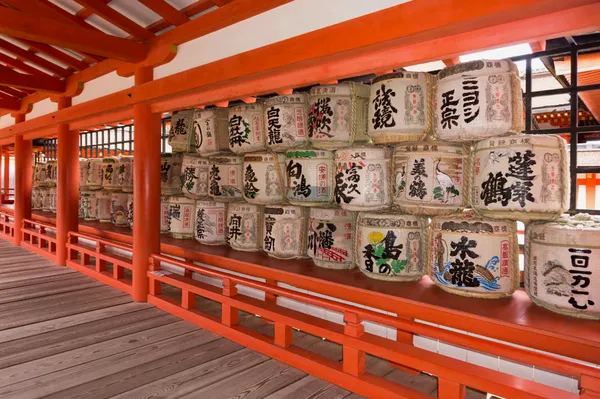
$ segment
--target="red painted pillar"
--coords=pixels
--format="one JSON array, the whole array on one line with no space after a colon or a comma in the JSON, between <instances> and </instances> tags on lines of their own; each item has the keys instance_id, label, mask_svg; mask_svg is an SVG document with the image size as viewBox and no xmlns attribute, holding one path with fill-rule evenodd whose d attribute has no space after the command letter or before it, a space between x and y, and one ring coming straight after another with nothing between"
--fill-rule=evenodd
<instances>
[{"instance_id":1,"label":"red painted pillar","mask_svg":"<svg viewBox=\"0 0 600 399\"><path fill-rule=\"evenodd\" d=\"M56 264L60 266L66 265L67 253L66 245L69 231L78 231L79 163L79 137L77 132L70 132L68 124L59 124L57 127L58 138L57 139L57 167L58 171L57 180L57 197L56 208L57 212L56 225L57 229ZM60 110L71 106L71 97L60 97L58 100L58 109Z\"/></svg>"},{"instance_id":2,"label":"red painted pillar","mask_svg":"<svg viewBox=\"0 0 600 399\"><path fill-rule=\"evenodd\" d=\"M160 183L161 121L160 114L152 113L149 104L137 104L133 106L134 112L134 216L133 243L133 301L146 301L148 293L148 283L147 272L149 268L149 258L152 253L160 253L160 224L159 220L160 208ZM135 84L140 85L153 80L153 69L144 67L137 70L135 74Z\"/></svg>"},{"instance_id":3,"label":"red painted pillar","mask_svg":"<svg viewBox=\"0 0 600 399\"><path fill-rule=\"evenodd\" d=\"M10 186L10 155L7 148L4 148L3 159L4 164L3 179L2 188L4 196L0 196L0 200L3 199L8 199L9 190L8 190Z\"/></svg>"},{"instance_id":4,"label":"red painted pillar","mask_svg":"<svg viewBox=\"0 0 600 399\"><path fill-rule=\"evenodd\" d=\"M32 140L24 140L22 135L15 136L15 193L14 244L20 246L22 239L22 229L23 219L31 217L32 169ZM15 123L22 123L25 119L24 114L17 114L15 117Z\"/></svg>"}]
</instances>

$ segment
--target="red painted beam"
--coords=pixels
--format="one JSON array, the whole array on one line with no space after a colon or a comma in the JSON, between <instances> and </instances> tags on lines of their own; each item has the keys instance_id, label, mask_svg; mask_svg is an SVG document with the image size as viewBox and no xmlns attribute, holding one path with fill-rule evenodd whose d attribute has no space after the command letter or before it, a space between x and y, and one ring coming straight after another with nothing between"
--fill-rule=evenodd
<instances>
[{"instance_id":1,"label":"red painted beam","mask_svg":"<svg viewBox=\"0 0 600 399\"><path fill-rule=\"evenodd\" d=\"M36 55L30 51L25 50L3 39L0 39L0 48L5 50L24 60L26 60L39 66L49 71L62 77L68 77L71 73L65 69L51 62Z\"/></svg>"},{"instance_id":2,"label":"red painted beam","mask_svg":"<svg viewBox=\"0 0 600 399\"><path fill-rule=\"evenodd\" d=\"M104 19L130 34L135 38L141 40L148 40L154 37L154 34L148 30L142 27L133 21L109 6L103 0L75 0L76 2L85 7Z\"/></svg>"},{"instance_id":3,"label":"red painted beam","mask_svg":"<svg viewBox=\"0 0 600 399\"><path fill-rule=\"evenodd\" d=\"M21 102L17 100L8 96L0 96L0 109L16 111L19 111L21 108Z\"/></svg>"},{"instance_id":4,"label":"red painted beam","mask_svg":"<svg viewBox=\"0 0 600 399\"><path fill-rule=\"evenodd\" d=\"M79 71L87 68L90 65L53 47L49 45L43 43L35 42L28 40L23 39L20 41L27 45L31 48L46 55L55 59Z\"/></svg>"},{"instance_id":5,"label":"red painted beam","mask_svg":"<svg viewBox=\"0 0 600 399\"><path fill-rule=\"evenodd\" d=\"M0 8L0 33L18 38L25 39L72 49L78 51L83 51L129 62L140 62L147 56L148 47L143 44L73 25L66 24L50 19L30 16L26 14L6 8Z\"/></svg>"},{"instance_id":6,"label":"red painted beam","mask_svg":"<svg viewBox=\"0 0 600 399\"><path fill-rule=\"evenodd\" d=\"M24 88L57 93L63 93L66 89L66 83L58 79L52 77L42 76L27 75L16 72L4 66L0 66L0 85L9 86L19 88Z\"/></svg>"},{"instance_id":7,"label":"red painted beam","mask_svg":"<svg viewBox=\"0 0 600 399\"><path fill-rule=\"evenodd\" d=\"M167 21L173 25L181 25L189 21L189 18L185 14L181 12L171 5L164 0L137 0L141 3L159 15Z\"/></svg>"}]
</instances>

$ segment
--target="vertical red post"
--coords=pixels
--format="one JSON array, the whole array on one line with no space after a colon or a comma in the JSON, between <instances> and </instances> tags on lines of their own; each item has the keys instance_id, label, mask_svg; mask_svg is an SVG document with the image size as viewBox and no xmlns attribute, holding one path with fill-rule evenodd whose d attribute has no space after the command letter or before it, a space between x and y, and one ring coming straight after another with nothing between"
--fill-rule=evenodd
<instances>
[{"instance_id":1,"label":"vertical red post","mask_svg":"<svg viewBox=\"0 0 600 399\"><path fill-rule=\"evenodd\" d=\"M3 180L3 184L2 186L4 194L5 197L2 199L8 199L9 190L10 186L10 155L7 148L6 150L5 148L3 161L4 163Z\"/></svg>"},{"instance_id":2,"label":"vertical red post","mask_svg":"<svg viewBox=\"0 0 600 399\"><path fill-rule=\"evenodd\" d=\"M132 290L133 301L146 301L148 293L148 281L147 272L151 253L160 253L160 185L161 123L160 114L152 113L149 104L135 104L133 107L134 113L134 210ZM135 73L135 84L140 85L153 80L153 69L141 66Z\"/></svg>"},{"instance_id":3,"label":"vertical red post","mask_svg":"<svg viewBox=\"0 0 600 399\"><path fill-rule=\"evenodd\" d=\"M56 225L57 228L56 233L56 264L60 266L66 266L68 231L78 232L78 204L79 172L79 137L77 132L70 132L68 124L57 124L57 131L58 135L57 144L57 197L56 208L57 212ZM71 97L60 97L58 100L58 109L61 110L71 106Z\"/></svg>"},{"instance_id":4,"label":"vertical red post","mask_svg":"<svg viewBox=\"0 0 600 399\"><path fill-rule=\"evenodd\" d=\"M15 136L15 177L14 236L14 244L20 246L22 239L22 231L23 219L31 217L32 169L32 140L24 140L22 135ZM15 123L22 123L25 119L25 114L17 114L15 117Z\"/></svg>"}]
</instances>

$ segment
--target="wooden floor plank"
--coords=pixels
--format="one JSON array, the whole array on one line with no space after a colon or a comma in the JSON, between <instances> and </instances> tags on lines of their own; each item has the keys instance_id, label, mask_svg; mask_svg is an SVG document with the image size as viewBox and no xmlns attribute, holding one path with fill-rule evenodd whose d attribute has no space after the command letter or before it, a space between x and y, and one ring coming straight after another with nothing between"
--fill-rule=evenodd
<instances>
[{"instance_id":1,"label":"wooden floor plank","mask_svg":"<svg viewBox=\"0 0 600 399\"><path fill-rule=\"evenodd\" d=\"M62 268L55 267L51 268L46 268L38 270L31 271L27 271L8 273L2 276L2 282L9 282L16 281L33 278L49 277L50 276L71 274L76 272L69 268Z\"/></svg>"},{"instance_id":2,"label":"wooden floor plank","mask_svg":"<svg viewBox=\"0 0 600 399\"><path fill-rule=\"evenodd\" d=\"M231 376L234 376L247 369L268 361L269 358L261 354L248 349L243 349L214 360L188 369L116 396L112 399L142 399L151 398L155 399L166 398L178 398L196 392L200 389L215 383Z\"/></svg>"},{"instance_id":3,"label":"wooden floor plank","mask_svg":"<svg viewBox=\"0 0 600 399\"><path fill-rule=\"evenodd\" d=\"M12 288L0 291L0 304L18 301L21 301L58 294L83 290L94 287L99 287L104 286L99 282L88 279L83 279L79 280L72 280L67 284L63 281L54 281L33 286Z\"/></svg>"},{"instance_id":4,"label":"wooden floor plank","mask_svg":"<svg viewBox=\"0 0 600 399\"><path fill-rule=\"evenodd\" d=\"M191 324L178 321L121 337L61 353L41 359L23 363L3 369L0 378L0 388L23 381L36 378L62 370L101 359L119 353L128 351L165 340L170 337L177 336L196 330Z\"/></svg>"},{"instance_id":5,"label":"wooden floor plank","mask_svg":"<svg viewBox=\"0 0 600 399\"><path fill-rule=\"evenodd\" d=\"M77 273L65 275L48 276L50 277L32 278L28 279L9 282L0 282L0 290L1 290L19 287L33 286L34 285L42 284L53 281L61 281L65 282L69 280L82 279L88 276Z\"/></svg>"},{"instance_id":6,"label":"wooden floor plank","mask_svg":"<svg viewBox=\"0 0 600 399\"><path fill-rule=\"evenodd\" d=\"M349 395L350 392L338 386L334 385L316 377L309 375L282 389L264 398L267 399L341 399Z\"/></svg>"},{"instance_id":7,"label":"wooden floor plank","mask_svg":"<svg viewBox=\"0 0 600 399\"><path fill-rule=\"evenodd\" d=\"M90 397L97 399L109 398L127 391L144 386L160 379L225 356L243 349L240 345L228 340L222 338L194 347L194 343L189 343L182 351L148 362L141 364L123 371L100 378L51 395L46 399L57 398L68 398L72 399Z\"/></svg>"},{"instance_id":8,"label":"wooden floor plank","mask_svg":"<svg viewBox=\"0 0 600 399\"><path fill-rule=\"evenodd\" d=\"M10 341L21 338L24 338L83 324L95 321L100 321L107 318L144 309L153 308L152 306L146 303L136 303L130 302L122 304L103 308L83 313L76 314L59 318L32 324L16 328L0 331L0 343Z\"/></svg>"},{"instance_id":9,"label":"wooden floor plank","mask_svg":"<svg viewBox=\"0 0 600 399\"><path fill-rule=\"evenodd\" d=\"M244 399L261 399L306 376L307 374L301 371L285 365L272 359L266 362L248 369L234 376L227 378L216 383L182 397L191 399L196 398L201 398L222 399L236 397L244 397Z\"/></svg>"},{"instance_id":10,"label":"wooden floor plank","mask_svg":"<svg viewBox=\"0 0 600 399\"><path fill-rule=\"evenodd\" d=\"M138 365L154 361L160 358L172 355L190 347L191 342L200 344L221 338L205 330L199 330L184 322L180 322L192 330L185 334L141 345L138 342L138 347L93 361L81 364L79 366L66 368L59 371L0 388L0 395L3 399L28 397L33 398L46 397L55 393L134 367ZM60 399L65 397L59 394ZM132 346L137 342L131 342Z\"/></svg>"},{"instance_id":11,"label":"wooden floor plank","mask_svg":"<svg viewBox=\"0 0 600 399\"><path fill-rule=\"evenodd\" d=\"M141 311L118 316L100 321L86 324L18 340L0 344L0 369L80 348L151 329L178 321L177 317L152 309L146 309Z\"/></svg>"}]
</instances>

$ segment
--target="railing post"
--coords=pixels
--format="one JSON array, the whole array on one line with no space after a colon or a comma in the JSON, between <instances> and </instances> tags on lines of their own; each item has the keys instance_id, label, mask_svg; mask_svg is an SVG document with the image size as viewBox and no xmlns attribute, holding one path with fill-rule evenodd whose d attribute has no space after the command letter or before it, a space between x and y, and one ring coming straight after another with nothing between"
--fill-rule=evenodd
<instances>
[{"instance_id":1,"label":"railing post","mask_svg":"<svg viewBox=\"0 0 600 399\"><path fill-rule=\"evenodd\" d=\"M354 376L359 376L365 373L366 353L345 344L343 346L343 371ZM356 313L346 312L344 315L344 320L346 323L344 329L344 334L354 338L360 338L364 333L364 325L362 325L360 317Z\"/></svg>"},{"instance_id":2,"label":"railing post","mask_svg":"<svg viewBox=\"0 0 600 399\"><path fill-rule=\"evenodd\" d=\"M238 320L239 312L237 308L233 307L229 304L222 303L222 323L230 327L238 324ZM237 295L237 289L234 283L232 283L230 279L224 277L223 282L223 295L224 295L230 298Z\"/></svg>"},{"instance_id":3,"label":"railing post","mask_svg":"<svg viewBox=\"0 0 600 399\"><path fill-rule=\"evenodd\" d=\"M135 133L134 138L134 229L133 233L132 290L133 301L146 301L149 287L147 274L150 254L160 253L160 225L159 221L160 209L160 177L161 129L162 125L160 115L152 112L149 104L135 104L133 108ZM153 80L153 69L149 67L139 67L135 73L135 84L140 85Z\"/></svg>"},{"instance_id":4,"label":"railing post","mask_svg":"<svg viewBox=\"0 0 600 399\"><path fill-rule=\"evenodd\" d=\"M15 192L14 215L14 245L20 246L22 239L22 232L23 220L31 217L32 170L32 141L24 139L22 135L15 136ZM17 114L15 117L15 123L22 123L25 119L25 114Z\"/></svg>"},{"instance_id":5,"label":"railing post","mask_svg":"<svg viewBox=\"0 0 600 399\"><path fill-rule=\"evenodd\" d=\"M57 144L57 188L56 209L57 213L56 220L56 264L64 267L67 256L66 251L67 237L69 231L78 231L78 213L79 163L79 136L78 132L69 130L69 125L62 123L57 125L57 131L58 135ZM62 110L71 106L71 97L62 96L58 98L58 109Z\"/></svg>"},{"instance_id":6,"label":"railing post","mask_svg":"<svg viewBox=\"0 0 600 399\"><path fill-rule=\"evenodd\" d=\"M463 385L453 381L438 377L438 399L466 399L466 387Z\"/></svg>"},{"instance_id":7,"label":"railing post","mask_svg":"<svg viewBox=\"0 0 600 399\"><path fill-rule=\"evenodd\" d=\"M149 295L158 296L156 295L161 295L162 291L161 283L158 281L154 279L150 279L149 282ZM160 261L155 260L152 256L149 259L149 270L153 272L155 271L159 271L160 269Z\"/></svg>"},{"instance_id":8,"label":"railing post","mask_svg":"<svg viewBox=\"0 0 600 399\"><path fill-rule=\"evenodd\" d=\"M598 378L584 374L581 377L580 385L581 391L581 399L600 399L600 378Z\"/></svg>"},{"instance_id":9,"label":"railing post","mask_svg":"<svg viewBox=\"0 0 600 399\"><path fill-rule=\"evenodd\" d=\"M275 345L286 348L292 345L292 327L280 322L275 321L274 325L274 341Z\"/></svg>"},{"instance_id":10,"label":"railing post","mask_svg":"<svg viewBox=\"0 0 600 399\"><path fill-rule=\"evenodd\" d=\"M73 256L73 251L69 249L67 252L67 261L71 261ZM69 232L69 234L67 240L67 245L69 245L70 246L73 242L73 238Z\"/></svg>"},{"instance_id":11,"label":"railing post","mask_svg":"<svg viewBox=\"0 0 600 399\"><path fill-rule=\"evenodd\" d=\"M2 200L3 202L6 196L6 200L8 200L10 196L9 190L10 176L10 155L8 151L4 151L4 156L3 163L4 161L3 186L3 193Z\"/></svg>"},{"instance_id":12,"label":"railing post","mask_svg":"<svg viewBox=\"0 0 600 399\"><path fill-rule=\"evenodd\" d=\"M106 261L105 261L98 256L96 256L96 271L98 272L102 272L106 271ZM101 243L102 242L97 241L96 249L96 253L99 254L103 254L105 251L105 244Z\"/></svg>"},{"instance_id":13,"label":"railing post","mask_svg":"<svg viewBox=\"0 0 600 399\"><path fill-rule=\"evenodd\" d=\"M39 228L39 235L37 238L38 248L42 249L42 237L45 233L46 231L45 227L41 226ZM33 243L33 235L32 237L32 245Z\"/></svg>"}]
</instances>

